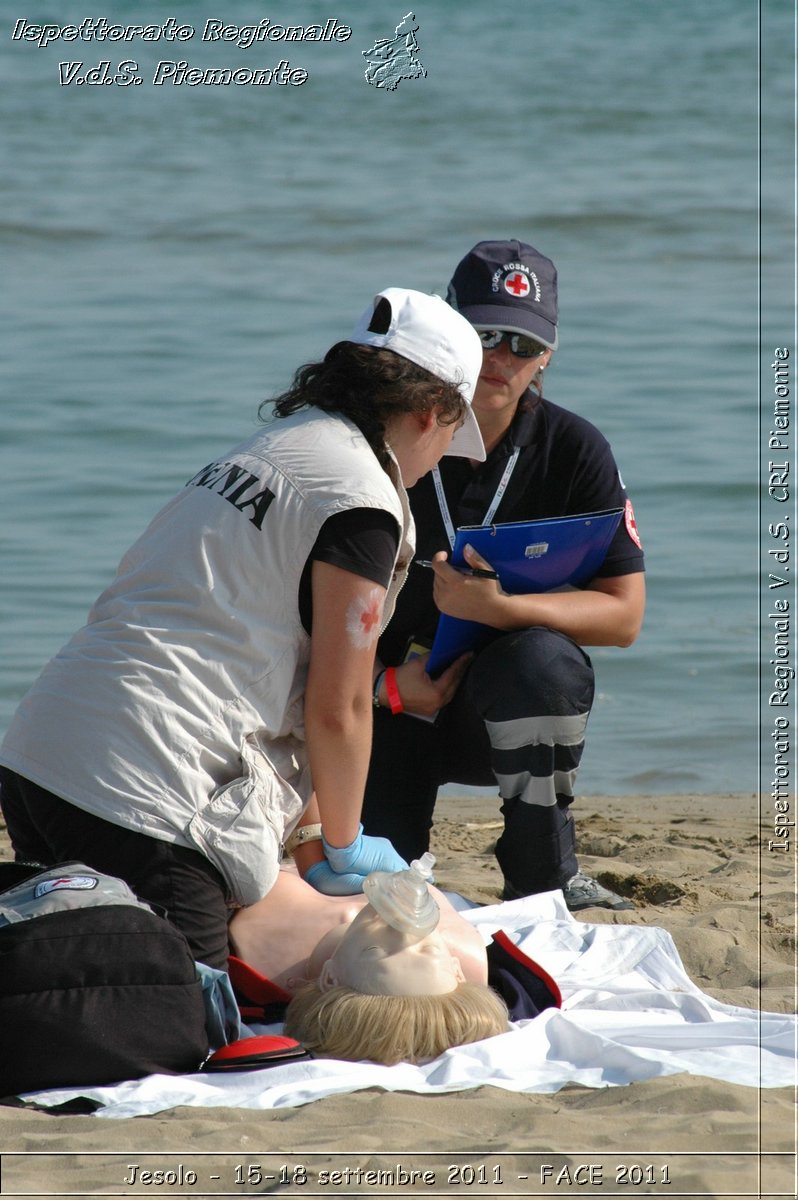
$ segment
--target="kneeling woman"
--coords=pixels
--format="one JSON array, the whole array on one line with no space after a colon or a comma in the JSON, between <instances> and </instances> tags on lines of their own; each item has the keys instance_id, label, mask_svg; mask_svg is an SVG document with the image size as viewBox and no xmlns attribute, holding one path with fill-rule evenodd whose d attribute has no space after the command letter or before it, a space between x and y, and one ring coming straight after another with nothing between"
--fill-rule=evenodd
<instances>
[{"instance_id":1,"label":"kneeling woman","mask_svg":"<svg viewBox=\"0 0 798 1200\"><path fill-rule=\"evenodd\" d=\"M484 449L470 405L481 361L480 341L471 326L439 299L406 289L388 288L373 298L349 339L334 344L322 360L300 367L289 390L267 406L265 426L192 476L124 556L115 579L95 603L87 623L51 661L21 703L0 750L0 802L17 859L49 864L76 861L125 880L141 898L164 909L187 938L196 960L223 969L227 962L228 901L249 905L268 892L278 873L282 845L302 817L319 824L324 855L306 871L313 887L325 891L357 893L369 871L406 865L387 840L362 835L360 813L370 754L376 640L389 617L415 548L406 491L447 452L484 459Z\"/></svg>"}]
</instances>

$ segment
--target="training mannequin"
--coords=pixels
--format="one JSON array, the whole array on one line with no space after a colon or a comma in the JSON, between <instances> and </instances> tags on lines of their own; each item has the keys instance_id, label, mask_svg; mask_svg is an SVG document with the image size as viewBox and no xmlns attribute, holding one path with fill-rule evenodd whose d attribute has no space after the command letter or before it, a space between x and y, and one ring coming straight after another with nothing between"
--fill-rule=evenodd
<instances>
[{"instance_id":1,"label":"training mannequin","mask_svg":"<svg viewBox=\"0 0 798 1200\"><path fill-rule=\"evenodd\" d=\"M416 1062L435 1057L449 1047L496 1035L507 1030L507 1011L500 997L487 985L488 963L482 939L437 889L429 887L429 897L436 912L435 925L429 932L405 932L388 925L365 896L337 897L318 893L292 871L283 869L268 895L255 905L239 910L230 922L230 942L235 954L293 996L286 1015L285 1031L319 1055L355 1060L369 1059L389 1064L401 1061Z\"/></svg>"},{"instance_id":2,"label":"training mannequin","mask_svg":"<svg viewBox=\"0 0 798 1200\"><path fill-rule=\"evenodd\" d=\"M331 956L337 944L368 903L365 895L331 896L318 892L307 884L292 867L282 867L273 888L260 902L236 912L229 925L230 942L236 955L291 994L308 981L318 977L325 959ZM450 953L458 958L464 978L469 982L487 983L486 955L482 939L472 926L461 918L443 893L431 886L429 890L439 909L440 917L435 933L446 942Z\"/></svg>"}]
</instances>

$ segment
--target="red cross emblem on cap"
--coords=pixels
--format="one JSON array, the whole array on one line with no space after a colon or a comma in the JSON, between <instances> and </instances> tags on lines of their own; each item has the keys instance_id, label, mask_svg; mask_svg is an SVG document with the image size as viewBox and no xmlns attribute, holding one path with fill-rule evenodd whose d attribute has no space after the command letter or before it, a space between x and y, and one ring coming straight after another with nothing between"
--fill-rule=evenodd
<instances>
[{"instance_id":1,"label":"red cross emblem on cap","mask_svg":"<svg viewBox=\"0 0 798 1200\"><path fill-rule=\"evenodd\" d=\"M518 297L526 296L530 290L530 283L526 276L520 272L516 271L506 277L504 281L505 290L512 295Z\"/></svg>"}]
</instances>

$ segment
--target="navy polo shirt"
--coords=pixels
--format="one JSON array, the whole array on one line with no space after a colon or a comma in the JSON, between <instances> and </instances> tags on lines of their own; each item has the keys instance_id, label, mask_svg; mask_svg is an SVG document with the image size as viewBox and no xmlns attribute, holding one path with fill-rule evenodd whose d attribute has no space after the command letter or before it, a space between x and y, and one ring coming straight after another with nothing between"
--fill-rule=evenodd
<instances>
[{"instance_id":1,"label":"navy polo shirt","mask_svg":"<svg viewBox=\"0 0 798 1200\"><path fill-rule=\"evenodd\" d=\"M590 421L528 392L503 440L490 452L486 461L473 467L467 459L446 456L441 460L439 468L453 525L481 525L516 445L522 449L493 521L501 522L541 519L623 507L625 511L597 578L606 578L644 571L643 552L636 534L633 513L608 441ZM432 599L432 573L427 569L411 566L407 582L399 595L394 615L378 646L382 662L395 663L403 661L410 638L431 644L439 615ZM451 551L434 486L433 477L429 472L408 492L416 525L418 559L430 559L436 551Z\"/></svg>"}]
</instances>

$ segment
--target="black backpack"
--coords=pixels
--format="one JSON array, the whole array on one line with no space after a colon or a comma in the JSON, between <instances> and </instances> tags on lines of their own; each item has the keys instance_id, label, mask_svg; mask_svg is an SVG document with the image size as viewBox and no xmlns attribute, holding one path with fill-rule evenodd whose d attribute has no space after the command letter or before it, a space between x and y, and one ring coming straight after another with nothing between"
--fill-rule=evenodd
<instances>
[{"instance_id":1,"label":"black backpack","mask_svg":"<svg viewBox=\"0 0 798 1200\"><path fill-rule=\"evenodd\" d=\"M114 1083L155 1073L195 1072L207 1057L209 1049L202 985L185 935L136 897L124 882L75 862L48 868L30 864L0 863L0 1097L41 1089Z\"/></svg>"}]
</instances>

